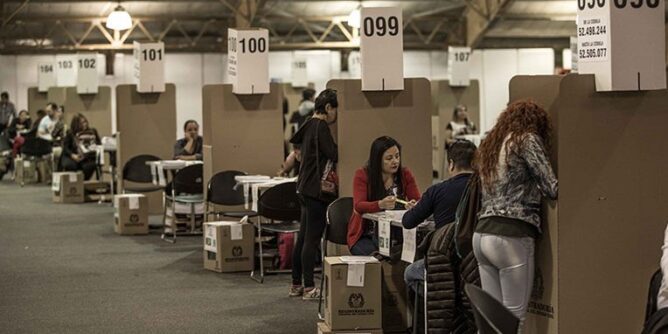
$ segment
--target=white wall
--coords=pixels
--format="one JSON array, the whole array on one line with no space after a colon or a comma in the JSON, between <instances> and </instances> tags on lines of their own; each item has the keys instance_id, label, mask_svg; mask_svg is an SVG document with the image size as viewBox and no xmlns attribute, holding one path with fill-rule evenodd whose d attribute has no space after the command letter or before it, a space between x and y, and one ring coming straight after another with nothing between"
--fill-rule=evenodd
<instances>
[{"instance_id":1,"label":"white wall","mask_svg":"<svg viewBox=\"0 0 668 334\"><path fill-rule=\"evenodd\" d=\"M483 131L490 129L508 101L508 82L516 74L552 74L554 70L554 53L552 49L506 49L502 50L480 50L473 52L471 59L471 78L481 80L481 127ZM181 53L166 55L166 81L176 84L177 94L177 135L182 136L181 124L188 119L201 120L201 91L203 85L228 82L226 72L226 54L205 54ZM341 53L337 51L276 51L269 54L269 74L273 82L291 82L291 65L293 57L298 54L307 58L307 69L309 80L315 84L316 90L323 90L330 79L352 77L349 73L341 71ZM37 85L37 63L44 61L53 61L56 56L13 56L0 56L0 90L7 91L19 109L27 108L27 88ZM435 80L447 78L447 53L443 51L405 51L404 56L404 72L406 77L424 77ZM133 60L131 55L117 53L114 68L114 76L104 76L105 62L104 56L99 56L100 85L117 86L115 85L132 83L133 73ZM112 99L112 108L115 114L115 94Z\"/></svg>"}]
</instances>

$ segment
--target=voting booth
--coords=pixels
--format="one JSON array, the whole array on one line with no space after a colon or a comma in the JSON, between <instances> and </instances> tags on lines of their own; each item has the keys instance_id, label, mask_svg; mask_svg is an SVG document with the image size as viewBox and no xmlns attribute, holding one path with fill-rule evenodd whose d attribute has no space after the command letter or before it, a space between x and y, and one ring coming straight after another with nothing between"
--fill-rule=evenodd
<instances>
[{"instance_id":1,"label":"voting booth","mask_svg":"<svg viewBox=\"0 0 668 334\"><path fill-rule=\"evenodd\" d=\"M550 113L554 126L554 141L551 158L559 180L559 203L546 203L543 234L536 247L536 274L527 320L527 333L638 333L643 325L649 279L659 266L668 209L668 194L664 188L668 183L668 158L663 154L668 137L665 127L668 121L665 105L668 100L668 91L597 93L594 75L569 75L564 77L554 76L516 76L510 82L510 101L531 97Z\"/></svg>"},{"instance_id":2,"label":"voting booth","mask_svg":"<svg viewBox=\"0 0 668 334\"><path fill-rule=\"evenodd\" d=\"M205 185L212 176L219 172L227 170L237 170L251 174L274 175L283 161L282 103L283 97L282 90L279 84L271 83L269 94L237 95L232 92L232 85L228 84L218 85L206 85L203 89L203 112L204 168Z\"/></svg>"},{"instance_id":3,"label":"voting booth","mask_svg":"<svg viewBox=\"0 0 668 334\"><path fill-rule=\"evenodd\" d=\"M65 108L65 121L68 127L72 119L78 112L87 118L90 126L96 129L101 137L112 135L111 89L109 86L99 86L96 94L79 94L76 87L69 87L64 89L65 98L63 104Z\"/></svg>"},{"instance_id":4,"label":"voting booth","mask_svg":"<svg viewBox=\"0 0 668 334\"><path fill-rule=\"evenodd\" d=\"M118 134L117 139L117 161L119 173L119 188L122 193L122 168L128 160L137 155L148 154L156 156L164 160L173 158L173 146L177 139L175 131L177 127L176 120L176 90L174 84L166 84L164 93L138 93L136 85L120 85L116 87L116 121ZM161 214L163 206L161 192L146 193L149 200L149 214Z\"/></svg>"},{"instance_id":5,"label":"voting booth","mask_svg":"<svg viewBox=\"0 0 668 334\"><path fill-rule=\"evenodd\" d=\"M446 167L447 163L445 148L445 140L446 128L453 119L454 108L458 105L465 105L467 109L469 120L474 123L480 134L480 86L478 80L470 80L468 86L453 86L450 80L437 80L431 82L433 105L433 117L435 117L434 124L432 128L433 167L438 173L440 179L447 179L449 175Z\"/></svg>"},{"instance_id":6,"label":"voting booth","mask_svg":"<svg viewBox=\"0 0 668 334\"><path fill-rule=\"evenodd\" d=\"M340 197L352 196L354 172L365 165L368 159L371 143L377 138L385 135L395 138L402 146L402 166L409 168L415 177L421 192L431 185L432 173L430 117L432 112L430 82L426 79L420 78L404 79L404 89L400 91L384 91L362 92L361 80L332 80L328 82L327 87L338 91L338 119L335 127L338 143L339 161L337 167L339 177Z\"/></svg>"}]
</instances>

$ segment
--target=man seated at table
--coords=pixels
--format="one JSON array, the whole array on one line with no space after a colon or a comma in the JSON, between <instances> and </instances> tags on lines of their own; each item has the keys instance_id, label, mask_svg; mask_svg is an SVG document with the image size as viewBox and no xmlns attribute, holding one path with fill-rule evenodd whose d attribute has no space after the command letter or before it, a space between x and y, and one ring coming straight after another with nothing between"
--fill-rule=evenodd
<instances>
[{"instance_id":1,"label":"man seated at table","mask_svg":"<svg viewBox=\"0 0 668 334\"><path fill-rule=\"evenodd\" d=\"M437 229L454 222L456 210L469 179L473 172L472 163L476 149L475 145L469 141L456 139L448 149L448 167L451 177L446 180L427 189L418 203L404 214L401 224L408 229L415 228L430 216L434 215L435 227ZM406 284L416 291L418 283L424 280L424 259L420 259L407 267L404 274Z\"/></svg>"},{"instance_id":2,"label":"man seated at table","mask_svg":"<svg viewBox=\"0 0 668 334\"><path fill-rule=\"evenodd\" d=\"M199 126L195 120L187 120L184 125L184 138L177 140L174 146L174 159L181 160L202 160L202 152L203 142L202 137L198 134Z\"/></svg>"}]
</instances>

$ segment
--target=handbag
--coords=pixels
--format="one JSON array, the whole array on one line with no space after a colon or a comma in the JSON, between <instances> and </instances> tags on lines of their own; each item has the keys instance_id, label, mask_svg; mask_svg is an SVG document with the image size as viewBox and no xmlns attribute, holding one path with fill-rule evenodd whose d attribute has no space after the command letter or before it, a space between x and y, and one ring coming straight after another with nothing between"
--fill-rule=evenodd
<instances>
[{"instance_id":1,"label":"handbag","mask_svg":"<svg viewBox=\"0 0 668 334\"><path fill-rule=\"evenodd\" d=\"M338 187L339 183L338 176L336 172L336 164L332 160L328 159L320 179L320 194L322 199L327 200L332 200L338 198ZM318 136L320 123L318 123L316 130L316 134L315 138L316 142L316 166L320 172L319 157L319 141Z\"/></svg>"}]
</instances>

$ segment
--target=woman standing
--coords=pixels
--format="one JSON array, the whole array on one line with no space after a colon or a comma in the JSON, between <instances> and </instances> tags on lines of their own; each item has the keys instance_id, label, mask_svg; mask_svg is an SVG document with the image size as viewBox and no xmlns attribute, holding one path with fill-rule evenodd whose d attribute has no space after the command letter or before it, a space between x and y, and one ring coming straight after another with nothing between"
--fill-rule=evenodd
<instances>
[{"instance_id":1,"label":"woman standing","mask_svg":"<svg viewBox=\"0 0 668 334\"><path fill-rule=\"evenodd\" d=\"M338 102L335 90L327 89L319 94L315 102L315 114L299 129L290 142L301 146L301 165L297 185L297 190L302 206L302 219L296 245L293 253L292 284L289 294L292 297L302 296L304 300L310 300L319 299L321 292L315 286L313 274L318 247L326 226L326 211L329 204L334 198L321 192L321 180L328 162L336 163L338 159L337 146L330 132L329 125L336 121Z\"/></svg>"},{"instance_id":2,"label":"woman standing","mask_svg":"<svg viewBox=\"0 0 668 334\"><path fill-rule=\"evenodd\" d=\"M376 138L371 146L369 158L366 167L361 168L356 171L353 184L353 199L354 211L348 226L347 243L352 255L370 255L378 250L378 242L373 222L362 218L362 214L379 212L383 210L411 209L420 198L420 193L413 176L408 168L403 168L401 164L401 145L394 139L387 136ZM404 206L398 203L396 199L402 199L409 203Z\"/></svg>"},{"instance_id":3,"label":"woman standing","mask_svg":"<svg viewBox=\"0 0 668 334\"><path fill-rule=\"evenodd\" d=\"M96 156L96 152L92 146L100 144L100 139L97 130L90 127L88 122L85 116L81 114L77 114L72 119L70 129L64 139L63 144L63 151L61 157L61 165L63 170L68 171L83 171L85 180L90 179L97 167Z\"/></svg>"},{"instance_id":4,"label":"woman standing","mask_svg":"<svg viewBox=\"0 0 668 334\"><path fill-rule=\"evenodd\" d=\"M498 300L521 320L520 331L525 318L533 284L535 239L541 235L541 197L557 199L557 181L547 156L550 145L552 127L548 115L545 110L532 101L520 100L509 105L499 117L498 122L480 146L478 154L478 164L482 185L482 199L479 221L473 236L474 255L478 261L482 287L487 292Z\"/></svg>"}]
</instances>

